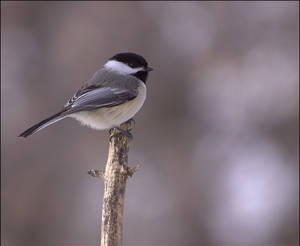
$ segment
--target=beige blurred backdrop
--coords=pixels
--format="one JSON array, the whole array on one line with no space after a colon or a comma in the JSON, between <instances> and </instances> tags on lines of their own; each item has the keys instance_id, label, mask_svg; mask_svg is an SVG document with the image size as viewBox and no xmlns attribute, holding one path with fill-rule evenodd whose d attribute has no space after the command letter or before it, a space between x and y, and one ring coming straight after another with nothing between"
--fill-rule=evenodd
<instances>
[{"instance_id":1,"label":"beige blurred backdrop","mask_svg":"<svg viewBox=\"0 0 300 246\"><path fill-rule=\"evenodd\" d=\"M1 2L1 181L2 244L6 246L83 245L99 245L103 182L87 175L87 170L91 168L104 169L108 150L108 132L81 127L75 120L65 119L26 139L17 137L23 130L58 111L83 83L115 53L129 51L143 55L154 69L149 78L147 99L142 109L135 117L136 125L133 131L134 138L130 146L129 165L141 164L141 168L129 181L127 185L124 218L124 245L206 245L248 245L299 245L298 205L299 153L298 131L299 115L299 2L63 2Z\"/></svg>"}]
</instances>

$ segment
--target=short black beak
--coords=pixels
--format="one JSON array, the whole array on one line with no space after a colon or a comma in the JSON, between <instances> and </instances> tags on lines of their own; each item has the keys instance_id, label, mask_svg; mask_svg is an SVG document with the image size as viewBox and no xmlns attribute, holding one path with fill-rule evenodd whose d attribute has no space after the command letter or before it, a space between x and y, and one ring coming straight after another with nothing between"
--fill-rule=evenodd
<instances>
[{"instance_id":1,"label":"short black beak","mask_svg":"<svg viewBox=\"0 0 300 246\"><path fill-rule=\"evenodd\" d=\"M153 68L151 67L146 67L145 70L146 71L148 72L153 71Z\"/></svg>"}]
</instances>

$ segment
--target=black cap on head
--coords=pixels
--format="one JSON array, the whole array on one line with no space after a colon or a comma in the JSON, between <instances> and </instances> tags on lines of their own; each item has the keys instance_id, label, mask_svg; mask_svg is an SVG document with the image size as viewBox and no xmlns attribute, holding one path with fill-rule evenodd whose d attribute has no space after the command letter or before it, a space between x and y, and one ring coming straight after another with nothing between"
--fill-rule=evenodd
<instances>
[{"instance_id":1,"label":"black cap on head","mask_svg":"<svg viewBox=\"0 0 300 246\"><path fill-rule=\"evenodd\" d=\"M109 60L114 60L125 63L126 64L133 68L142 67L147 67L148 64L147 63L145 59L141 56L134 53L127 52L125 53L119 53L110 58Z\"/></svg>"}]
</instances>

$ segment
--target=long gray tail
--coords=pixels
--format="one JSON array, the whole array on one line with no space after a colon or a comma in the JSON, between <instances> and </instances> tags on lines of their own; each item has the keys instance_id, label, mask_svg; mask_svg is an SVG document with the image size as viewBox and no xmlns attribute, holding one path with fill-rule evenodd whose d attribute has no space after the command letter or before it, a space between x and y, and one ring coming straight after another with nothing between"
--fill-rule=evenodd
<instances>
[{"instance_id":1,"label":"long gray tail","mask_svg":"<svg viewBox=\"0 0 300 246\"><path fill-rule=\"evenodd\" d=\"M19 137L23 137L25 138L33 134L50 125L66 117L66 116L61 114L66 111L64 110L62 110L62 111L40 122L31 127L19 135Z\"/></svg>"}]
</instances>

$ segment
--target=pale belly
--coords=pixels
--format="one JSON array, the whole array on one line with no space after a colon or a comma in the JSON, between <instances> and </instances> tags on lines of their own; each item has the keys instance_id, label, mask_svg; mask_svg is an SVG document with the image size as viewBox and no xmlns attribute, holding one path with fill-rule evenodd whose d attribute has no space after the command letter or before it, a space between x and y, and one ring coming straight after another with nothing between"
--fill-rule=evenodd
<instances>
[{"instance_id":1,"label":"pale belly","mask_svg":"<svg viewBox=\"0 0 300 246\"><path fill-rule=\"evenodd\" d=\"M146 98L146 87L144 83L140 83L138 90L138 96L134 99L123 104L116 106L105 108L100 108L95 110L78 112L74 114L70 115L70 117L75 118L83 124L95 129L101 130L116 127L130 119L139 111L143 104Z\"/></svg>"}]
</instances>

